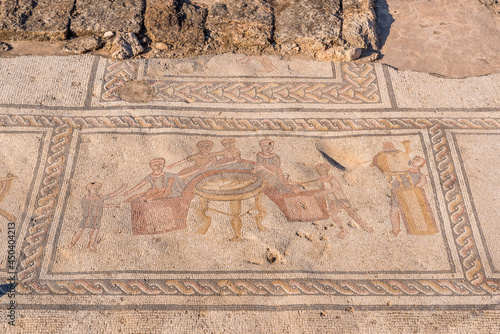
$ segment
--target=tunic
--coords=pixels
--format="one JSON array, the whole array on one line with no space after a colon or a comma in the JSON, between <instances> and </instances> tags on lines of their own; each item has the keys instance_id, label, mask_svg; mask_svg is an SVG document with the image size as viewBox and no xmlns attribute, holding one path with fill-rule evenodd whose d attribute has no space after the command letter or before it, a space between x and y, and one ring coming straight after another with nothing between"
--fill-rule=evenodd
<instances>
[{"instance_id":1,"label":"tunic","mask_svg":"<svg viewBox=\"0 0 500 334\"><path fill-rule=\"evenodd\" d=\"M410 188L415 186L420 180L423 174L421 172L415 173L410 173L408 172L407 174L399 176L392 176L391 179L390 184L392 189L406 188ZM390 203L391 206L398 207L399 205L397 200L395 197L394 192L391 192L392 194L391 198ZM401 185L402 182L402 187Z\"/></svg>"},{"instance_id":2,"label":"tunic","mask_svg":"<svg viewBox=\"0 0 500 334\"><path fill-rule=\"evenodd\" d=\"M101 224L101 220L103 215L103 209L105 205L105 201L111 197L109 195L97 196L94 199L89 196L85 196L82 200L81 205L83 213L83 217L79 224L79 228L84 228L99 229Z\"/></svg>"},{"instance_id":3,"label":"tunic","mask_svg":"<svg viewBox=\"0 0 500 334\"><path fill-rule=\"evenodd\" d=\"M241 153L239 149L236 148L232 151L225 150L218 153L218 155L219 155L223 157L216 162L219 164L225 164L241 160Z\"/></svg>"},{"instance_id":4,"label":"tunic","mask_svg":"<svg viewBox=\"0 0 500 334\"><path fill-rule=\"evenodd\" d=\"M151 174L147 175L143 180L147 182L151 185L151 189L166 189L168 185L169 179L174 178L175 180L172 187L171 191L168 197L180 197L184 188L184 182L177 178L177 175L168 173L164 173L155 177Z\"/></svg>"},{"instance_id":5,"label":"tunic","mask_svg":"<svg viewBox=\"0 0 500 334\"><path fill-rule=\"evenodd\" d=\"M325 197L327 200L327 208L330 212L338 210L340 204L345 203L349 203L349 201L343 190L339 181L333 176L329 176L328 178L324 179L318 179L317 183L321 190L331 190L332 192L326 194Z\"/></svg>"},{"instance_id":6,"label":"tunic","mask_svg":"<svg viewBox=\"0 0 500 334\"><path fill-rule=\"evenodd\" d=\"M271 156L267 157L263 156L260 152L258 153L257 154L257 165L270 166L274 166L279 169L281 165L281 161L279 156L278 155L273 153Z\"/></svg>"},{"instance_id":7,"label":"tunic","mask_svg":"<svg viewBox=\"0 0 500 334\"><path fill-rule=\"evenodd\" d=\"M284 181L283 177L283 173L280 167L281 163L280 157L276 154L273 153L269 156L264 156L259 152L257 155L257 166L261 166L264 168L257 172L264 177L266 181L275 187L278 192L283 193L289 193L290 191L288 185ZM274 166L274 169L270 169L266 166Z\"/></svg>"},{"instance_id":8,"label":"tunic","mask_svg":"<svg viewBox=\"0 0 500 334\"><path fill-rule=\"evenodd\" d=\"M196 154L189 156L185 159L189 162L193 162L196 163L192 166L185 168L179 172L178 176L184 176L191 173L199 171L201 171L205 168L209 166L214 162L215 158L213 154L210 154L205 156L200 154Z\"/></svg>"}]
</instances>

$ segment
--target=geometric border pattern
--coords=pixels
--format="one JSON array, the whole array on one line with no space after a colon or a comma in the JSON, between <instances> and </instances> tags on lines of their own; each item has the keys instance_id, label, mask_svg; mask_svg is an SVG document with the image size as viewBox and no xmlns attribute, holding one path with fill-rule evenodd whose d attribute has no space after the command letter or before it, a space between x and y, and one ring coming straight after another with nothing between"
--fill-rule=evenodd
<instances>
[{"instance_id":1,"label":"geometric border pattern","mask_svg":"<svg viewBox=\"0 0 500 334\"><path fill-rule=\"evenodd\" d=\"M283 103L288 104L323 104L327 105L346 104L381 104L381 98L378 79L374 66L370 64L342 63L340 67L340 82L331 80L325 80L318 82L310 82L291 77L289 82L277 81L269 77L265 82L261 80L253 82L242 82L238 77L227 79L205 79L204 81L190 80L184 77L175 77L169 80L161 79L146 79L141 81L151 91L153 98L152 102L183 102L207 104L212 103L261 104ZM107 60L103 76L99 98L99 102L112 102L123 101L120 96L120 88L130 81L138 79L140 70L138 61L119 61Z\"/></svg>"},{"instance_id":2,"label":"geometric border pattern","mask_svg":"<svg viewBox=\"0 0 500 334\"><path fill-rule=\"evenodd\" d=\"M460 117L431 118L401 117L353 118L292 118L288 119L274 118L231 118L176 116L93 116L47 116L0 114L0 126L9 127L23 126L44 127L52 127L67 126L78 129L85 128L166 128L205 130L227 130L250 131L265 130L318 132L327 131L378 130L418 129L426 129L438 125L443 129L500 129L500 118Z\"/></svg>"}]
</instances>

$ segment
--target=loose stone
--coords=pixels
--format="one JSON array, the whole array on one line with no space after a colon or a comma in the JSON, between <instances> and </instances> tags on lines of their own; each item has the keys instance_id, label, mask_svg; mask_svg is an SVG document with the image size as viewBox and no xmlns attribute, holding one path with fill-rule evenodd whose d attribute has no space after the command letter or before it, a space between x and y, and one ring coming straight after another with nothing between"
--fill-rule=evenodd
<instances>
[{"instance_id":1,"label":"loose stone","mask_svg":"<svg viewBox=\"0 0 500 334\"><path fill-rule=\"evenodd\" d=\"M361 57L363 49L359 48L353 48L343 46L345 47L331 48L324 51L320 51L316 53L316 58L320 60L331 61L352 61L357 59Z\"/></svg>"},{"instance_id":2,"label":"loose stone","mask_svg":"<svg viewBox=\"0 0 500 334\"><path fill-rule=\"evenodd\" d=\"M107 39L110 38L114 37L115 33L111 31L108 31L103 34L103 38Z\"/></svg>"},{"instance_id":3,"label":"loose stone","mask_svg":"<svg viewBox=\"0 0 500 334\"><path fill-rule=\"evenodd\" d=\"M82 54L87 52L96 50L102 47L103 43L100 36L85 36L87 37L82 37L71 40L64 46L63 50L77 54Z\"/></svg>"},{"instance_id":4,"label":"loose stone","mask_svg":"<svg viewBox=\"0 0 500 334\"><path fill-rule=\"evenodd\" d=\"M144 52L144 48L137 37L134 33L118 33L116 37L113 42L111 50L113 58L121 59L125 59L133 57L143 52Z\"/></svg>"},{"instance_id":5,"label":"loose stone","mask_svg":"<svg viewBox=\"0 0 500 334\"><path fill-rule=\"evenodd\" d=\"M168 50L170 49L168 45L165 43L161 43L161 42L159 43L155 43L155 48L158 50Z\"/></svg>"}]
</instances>

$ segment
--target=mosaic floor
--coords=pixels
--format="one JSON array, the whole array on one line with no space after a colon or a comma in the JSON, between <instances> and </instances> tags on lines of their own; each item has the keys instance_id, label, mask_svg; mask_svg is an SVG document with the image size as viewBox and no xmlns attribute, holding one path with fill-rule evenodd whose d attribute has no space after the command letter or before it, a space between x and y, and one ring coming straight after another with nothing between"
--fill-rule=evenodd
<instances>
[{"instance_id":1,"label":"mosaic floor","mask_svg":"<svg viewBox=\"0 0 500 334\"><path fill-rule=\"evenodd\" d=\"M296 310L423 311L458 311L474 307L495 311L500 300L500 234L497 224L500 217L500 182L497 178L496 163L500 161L500 74L464 79L445 79L421 73L398 71L381 64L286 61L272 57L224 55L180 60L159 59L116 61L90 56L66 57L25 57L0 59L0 135L2 139L0 167L0 276L4 307L15 300L18 326L31 330L36 312L50 310L66 315L78 310L106 312L147 311L292 311ZM18 283L13 296L8 296L12 277Z\"/></svg>"}]
</instances>

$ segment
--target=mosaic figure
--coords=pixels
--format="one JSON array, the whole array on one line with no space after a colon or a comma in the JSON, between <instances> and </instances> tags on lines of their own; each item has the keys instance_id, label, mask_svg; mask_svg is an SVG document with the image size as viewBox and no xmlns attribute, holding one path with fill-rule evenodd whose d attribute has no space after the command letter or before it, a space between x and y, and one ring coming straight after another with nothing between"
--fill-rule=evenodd
<instances>
[{"instance_id":1,"label":"mosaic figure","mask_svg":"<svg viewBox=\"0 0 500 334\"><path fill-rule=\"evenodd\" d=\"M425 159L419 156L417 156L410 160L410 142L406 141L401 143L406 147L404 152L397 149L393 142L384 142L382 151L376 154L373 159L372 166L376 167L382 172L387 175L388 181L391 189L390 210L391 233L396 237L401 231L400 225L402 219L408 234L413 235L429 235L437 233L438 229L430 206L428 202L423 188L427 183L427 177L421 172L421 168L425 165Z\"/></svg>"},{"instance_id":2,"label":"mosaic figure","mask_svg":"<svg viewBox=\"0 0 500 334\"><path fill-rule=\"evenodd\" d=\"M219 158L217 161L217 166L221 166L226 165L231 163L240 162L242 161L241 156L241 152L235 145L235 138L227 138L220 141L222 145L223 145L225 149L219 152L215 153L215 156Z\"/></svg>"},{"instance_id":3,"label":"mosaic figure","mask_svg":"<svg viewBox=\"0 0 500 334\"><path fill-rule=\"evenodd\" d=\"M285 180L283 171L281 168L281 160L279 155L273 152L274 148L274 140L264 139L259 141L259 145L261 149L261 151L257 153L256 160L256 166L254 171L261 175L280 192L286 193L290 191L286 180Z\"/></svg>"},{"instance_id":4,"label":"mosaic figure","mask_svg":"<svg viewBox=\"0 0 500 334\"><path fill-rule=\"evenodd\" d=\"M181 178L188 178L206 170L210 167L216 163L216 158L215 154L211 152L211 150L214 144L212 141L206 140L197 142L196 147L198 148L198 152L194 154L187 157L186 158L168 166L167 168L170 169L183 165L187 163L194 163L194 164L181 170L177 175Z\"/></svg>"},{"instance_id":5,"label":"mosaic figure","mask_svg":"<svg viewBox=\"0 0 500 334\"><path fill-rule=\"evenodd\" d=\"M94 251L96 250L96 246L97 236L100 229L102 216L103 216L103 209L106 208L119 207L116 205L105 205L106 201L119 195L122 193L126 186L124 185L112 193L104 195L100 194L103 184L99 182L93 182L86 185L87 195L82 198L81 205L83 216L78 226L78 229L73 236L70 243L67 248L70 249L75 246L86 228L90 231L89 240L86 247Z\"/></svg>"},{"instance_id":6,"label":"mosaic figure","mask_svg":"<svg viewBox=\"0 0 500 334\"><path fill-rule=\"evenodd\" d=\"M326 211L332 221L339 229L337 236L338 238L343 239L347 237L349 233L347 227L347 223L342 220L339 215L341 210L345 211L364 231L371 233L375 230L367 225L359 215L353 208L343 189L341 184L337 178L330 174L330 165L324 163L320 163L315 166L316 171L319 176L316 180L300 183L305 187L318 187L321 191L314 195L317 196L323 196L327 206Z\"/></svg>"},{"instance_id":7,"label":"mosaic figure","mask_svg":"<svg viewBox=\"0 0 500 334\"><path fill-rule=\"evenodd\" d=\"M165 163L165 159L161 158L154 158L149 163L152 173L148 175L136 185L125 193L126 196L131 194L147 185L150 187L147 191L133 196L127 199L126 202L130 202L140 200L147 202L173 196L178 196L182 191L182 186L180 181L175 174L167 173L164 171Z\"/></svg>"}]
</instances>

